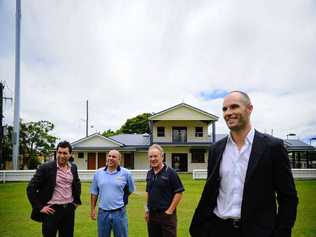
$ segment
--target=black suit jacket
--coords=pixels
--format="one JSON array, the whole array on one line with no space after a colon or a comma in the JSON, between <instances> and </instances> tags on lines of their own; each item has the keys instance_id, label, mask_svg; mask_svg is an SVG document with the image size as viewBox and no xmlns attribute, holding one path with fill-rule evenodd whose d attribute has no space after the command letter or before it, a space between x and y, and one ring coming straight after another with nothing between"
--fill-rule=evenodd
<instances>
[{"instance_id":1,"label":"black suit jacket","mask_svg":"<svg viewBox=\"0 0 316 237\"><path fill-rule=\"evenodd\" d=\"M241 225L242 237L290 237L292 228L295 223L298 200L294 182L290 167L287 153L282 140L255 131L255 134L245 179L241 210ZM212 228L210 220L214 209L217 204L217 198L219 191L220 180L219 169L223 153L226 147L227 137L212 145L209 150L208 171L208 177L202 193L201 198L195 211L190 228L190 233L192 237L210 236L207 233L209 228Z\"/></svg>"},{"instance_id":2,"label":"black suit jacket","mask_svg":"<svg viewBox=\"0 0 316 237\"><path fill-rule=\"evenodd\" d=\"M27 190L27 195L30 202L32 206L32 210L31 219L41 222L41 215L40 211L47 203L51 198L53 194L56 183L57 167L56 161L50 161L45 163L39 167L31 180L28 185ZM77 170L76 164L71 164L71 171L73 175L72 193L74 200L73 202L77 204L81 204L80 196L81 192L81 185Z\"/></svg>"}]
</instances>

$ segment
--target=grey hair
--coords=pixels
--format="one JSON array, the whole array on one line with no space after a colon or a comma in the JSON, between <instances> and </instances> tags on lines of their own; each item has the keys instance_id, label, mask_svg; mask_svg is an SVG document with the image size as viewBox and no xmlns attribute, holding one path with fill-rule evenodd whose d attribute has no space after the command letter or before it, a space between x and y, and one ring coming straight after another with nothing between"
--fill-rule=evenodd
<instances>
[{"instance_id":1,"label":"grey hair","mask_svg":"<svg viewBox=\"0 0 316 237\"><path fill-rule=\"evenodd\" d=\"M152 149L156 149L160 151L162 157L164 153L164 152L163 148L159 145L158 144L154 144L150 146L148 150L148 151Z\"/></svg>"}]
</instances>

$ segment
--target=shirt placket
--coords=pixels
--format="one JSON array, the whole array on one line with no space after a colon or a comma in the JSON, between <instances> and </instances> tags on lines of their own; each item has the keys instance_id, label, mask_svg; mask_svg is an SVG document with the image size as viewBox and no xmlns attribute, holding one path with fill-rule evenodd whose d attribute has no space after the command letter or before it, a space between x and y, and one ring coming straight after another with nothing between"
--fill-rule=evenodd
<instances>
[{"instance_id":1,"label":"shirt placket","mask_svg":"<svg viewBox=\"0 0 316 237\"><path fill-rule=\"evenodd\" d=\"M233 169L233 176L232 181L233 179L232 196L234 201L233 204L233 209L237 210L238 208L238 202L236 202L238 199L240 186L239 171L239 166L238 162L240 157L240 153L236 145L234 143L233 145L233 157L232 161Z\"/></svg>"},{"instance_id":2,"label":"shirt placket","mask_svg":"<svg viewBox=\"0 0 316 237\"><path fill-rule=\"evenodd\" d=\"M234 152L232 161L233 167L233 194L232 192L234 202L233 203L233 209L237 211L239 209L241 202L240 198L242 195L243 190L242 174L242 163L241 159L243 159L244 152L246 148L245 145L239 151L236 144L233 144L233 152ZM238 215L241 213L236 213L234 214Z\"/></svg>"}]
</instances>

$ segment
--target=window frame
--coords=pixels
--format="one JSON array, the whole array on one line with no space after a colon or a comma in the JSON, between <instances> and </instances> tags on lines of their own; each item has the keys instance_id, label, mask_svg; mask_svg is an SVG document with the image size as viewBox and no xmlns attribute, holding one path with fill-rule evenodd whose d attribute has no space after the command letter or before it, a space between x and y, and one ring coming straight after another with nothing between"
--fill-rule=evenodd
<instances>
[{"instance_id":1,"label":"window frame","mask_svg":"<svg viewBox=\"0 0 316 237\"><path fill-rule=\"evenodd\" d=\"M165 127L161 126L158 126L157 129L157 137L165 137Z\"/></svg>"},{"instance_id":2,"label":"window frame","mask_svg":"<svg viewBox=\"0 0 316 237\"><path fill-rule=\"evenodd\" d=\"M191 163L205 163L205 151L191 151Z\"/></svg>"},{"instance_id":3,"label":"window frame","mask_svg":"<svg viewBox=\"0 0 316 237\"><path fill-rule=\"evenodd\" d=\"M197 127L195 127L195 137L203 137L204 131L203 127L201 126ZM196 131L199 129L201 129L201 131Z\"/></svg>"}]
</instances>

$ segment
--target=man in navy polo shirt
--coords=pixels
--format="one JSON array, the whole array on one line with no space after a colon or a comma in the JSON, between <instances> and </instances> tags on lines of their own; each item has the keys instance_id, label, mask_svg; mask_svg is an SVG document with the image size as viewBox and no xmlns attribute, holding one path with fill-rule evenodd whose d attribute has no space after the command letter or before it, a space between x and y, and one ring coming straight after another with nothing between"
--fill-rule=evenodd
<instances>
[{"instance_id":1,"label":"man in navy polo shirt","mask_svg":"<svg viewBox=\"0 0 316 237\"><path fill-rule=\"evenodd\" d=\"M146 180L147 204L145 207L145 219L147 223L149 237L177 237L177 225L176 208L182 197L182 193L184 189L180 179L176 172L165 164L163 162L164 153L162 147L154 143L148 150L148 157L151 169L148 171Z\"/></svg>"},{"instance_id":2,"label":"man in navy polo shirt","mask_svg":"<svg viewBox=\"0 0 316 237\"><path fill-rule=\"evenodd\" d=\"M129 170L119 166L121 155L117 150L111 150L107 156L107 163L106 167L98 169L94 176L90 191L91 193L91 219L96 221L96 203L99 198L98 221L97 220L98 228L98 237L110 237L112 228L115 237L128 237L128 222L125 207L127 203L127 198L135 189L134 180Z\"/></svg>"}]
</instances>

